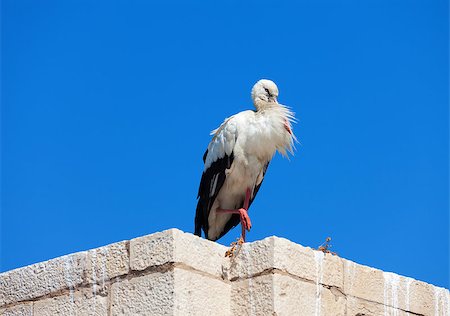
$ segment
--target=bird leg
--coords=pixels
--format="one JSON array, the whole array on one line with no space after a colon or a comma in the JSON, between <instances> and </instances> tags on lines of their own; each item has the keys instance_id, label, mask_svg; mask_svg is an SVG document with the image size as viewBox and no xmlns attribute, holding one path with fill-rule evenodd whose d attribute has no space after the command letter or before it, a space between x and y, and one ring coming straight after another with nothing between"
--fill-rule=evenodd
<instances>
[{"instance_id":1,"label":"bird leg","mask_svg":"<svg viewBox=\"0 0 450 316\"><path fill-rule=\"evenodd\" d=\"M244 204L242 208L230 210L231 209L217 209L216 211L220 213L226 213L239 214L242 231L242 233L241 237L243 241L244 242L245 242L245 238L246 230L250 231L250 230L252 226L250 218L248 214L248 210L250 201L250 190L248 187L246 191L246 196L244 202Z\"/></svg>"}]
</instances>

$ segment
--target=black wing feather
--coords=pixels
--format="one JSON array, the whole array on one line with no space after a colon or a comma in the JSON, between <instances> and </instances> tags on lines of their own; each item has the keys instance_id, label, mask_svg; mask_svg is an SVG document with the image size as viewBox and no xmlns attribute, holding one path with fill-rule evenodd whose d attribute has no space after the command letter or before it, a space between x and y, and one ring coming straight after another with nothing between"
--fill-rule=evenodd
<instances>
[{"instance_id":1,"label":"black wing feather","mask_svg":"<svg viewBox=\"0 0 450 316\"><path fill-rule=\"evenodd\" d=\"M208 219L211 208L217 196L225 181L226 177L225 171L231 167L234 159L233 151L229 156L227 155L213 162L209 168L203 172L198 193L198 201L195 219L195 235L200 236L202 228L207 238L208 235ZM211 197L210 192L212 181L215 176L218 177L215 189ZM205 162L208 153L207 149L203 157L203 161Z\"/></svg>"}]
</instances>

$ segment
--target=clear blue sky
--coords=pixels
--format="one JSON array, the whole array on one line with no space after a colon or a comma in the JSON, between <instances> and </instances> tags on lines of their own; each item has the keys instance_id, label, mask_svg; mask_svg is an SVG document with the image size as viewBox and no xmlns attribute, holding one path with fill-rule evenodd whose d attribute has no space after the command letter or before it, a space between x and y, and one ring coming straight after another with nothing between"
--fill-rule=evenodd
<instances>
[{"instance_id":1,"label":"clear blue sky","mask_svg":"<svg viewBox=\"0 0 450 316\"><path fill-rule=\"evenodd\" d=\"M279 85L281 102L292 107L300 120L294 130L301 142L291 162L276 155L250 213L254 227L248 237L250 241L273 235L285 237L303 245L317 247L328 236L333 237L334 251L354 261L448 287L449 269L449 212L448 1L375 0L359 1L232 1L225 3L154 1L43 1L3 0L1 16L2 35L1 200L1 271L174 227L192 232L198 186L202 170L202 156L209 141L209 133L227 116L252 107L250 89L259 78L270 78ZM219 242L228 244L241 233L236 228Z\"/></svg>"}]
</instances>

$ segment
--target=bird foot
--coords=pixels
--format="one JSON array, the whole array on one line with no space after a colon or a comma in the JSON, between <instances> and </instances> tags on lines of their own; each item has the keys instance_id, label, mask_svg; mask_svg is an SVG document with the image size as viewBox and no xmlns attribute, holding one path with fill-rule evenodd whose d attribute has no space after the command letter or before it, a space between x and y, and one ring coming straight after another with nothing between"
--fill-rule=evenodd
<instances>
[{"instance_id":1,"label":"bird foot","mask_svg":"<svg viewBox=\"0 0 450 316\"><path fill-rule=\"evenodd\" d=\"M231 243L230 245L230 249L227 250L225 254L225 257L234 258L232 257L237 257L242 247L242 246L245 242L242 236L241 237L237 239L237 241Z\"/></svg>"}]
</instances>

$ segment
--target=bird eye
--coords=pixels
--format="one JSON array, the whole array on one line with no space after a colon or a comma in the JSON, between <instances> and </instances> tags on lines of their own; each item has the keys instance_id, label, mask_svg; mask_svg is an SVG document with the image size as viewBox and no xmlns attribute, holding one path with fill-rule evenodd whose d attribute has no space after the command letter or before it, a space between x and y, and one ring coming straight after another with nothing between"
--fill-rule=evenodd
<instances>
[{"instance_id":1,"label":"bird eye","mask_svg":"<svg viewBox=\"0 0 450 316\"><path fill-rule=\"evenodd\" d=\"M271 96L271 93L270 93L268 88L264 88L268 95Z\"/></svg>"}]
</instances>

